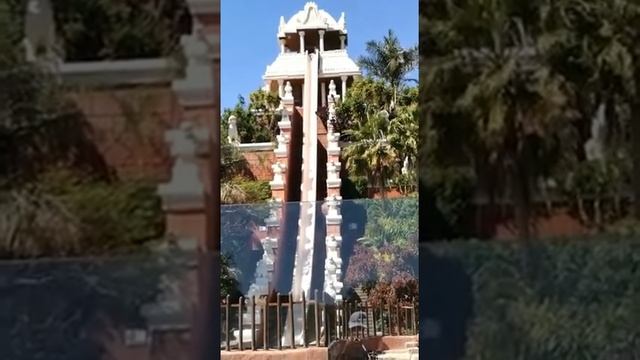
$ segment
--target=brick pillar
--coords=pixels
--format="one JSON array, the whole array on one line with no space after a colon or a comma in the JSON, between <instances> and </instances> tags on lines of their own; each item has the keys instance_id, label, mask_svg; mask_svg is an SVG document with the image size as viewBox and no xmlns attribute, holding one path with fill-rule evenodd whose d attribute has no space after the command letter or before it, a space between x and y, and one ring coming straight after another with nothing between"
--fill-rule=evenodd
<instances>
[{"instance_id":1,"label":"brick pillar","mask_svg":"<svg viewBox=\"0 0 640 360\"><path fill-rule=\"evenodd\" d=\"M291 134L291 124L289 116L293 110L293 100L291 84L288 81L283 89L283 93L281 105L282 118L278 125L280 129L280 133L277 137L277 145L274 150L276 162L272 164L273 178L270 182L272 195L272 199L269 204L269 208L270 212L269 217L265 220L266 226L266 231L261 234L261 240L264 251L262 259L258 262L255 274L255 282L251 285L247 297L254 296L266 295L271 286L270 285L273 281L274 263L279 239L281 235L281 223L283 216L283 205L286 200L286 184L288 164L289 146Z\"/></svg>"},{"instance_id":2,"label":"brick pillar","mask_svg":"<svg viewBox=\"0 0 640 360\"><path fill-rule=\"evenodd\" d=\"M193 25L192 34L182 36L180 41L187 63L185 70L185 77L173 82L173 89L183 110L182 117L199 125L209 125L213 120L213 115L216 111L214 97L214 79L218 76L214 72L213 66L214 48L219 44L219 24L216 17L218 4L211 0L187 0L192 17Z\"/></svg>"},{"instance_id":3,"label":"brick pillar","mask_svg":"<svg viewBox=\"0 0 640 360\"><path fill-rule=\"evenodd\" d=\"M335 93L335 85L332 80L330 87L330 92L327 98L328 102L329 114L327 140L327 193L328 197L336 196L340 198L340 190L341 184L340 173L341 167L340 158L339 133L334 132L333 126L333 122L335 119L335 109L336 103L340 100L340 96Z\"/></svg>"},{"instance_id":4,"label":"brick pillar","mask_svg":"<svg viewBox=\"0 0 640 360\"><path fill-rule=\"evenodd\" d=\"M332 123L335 118L335 106L340 97L336 94L335 85L331 80L329 96L327 97L329 109L327 159L327 178L326 182L327 190L327 197L325 202L326 212L326 247L325 276L325 291L336 301L342 301L341 291L343 286L342 281L342 260L340 254L340 249L342 240L341 235L341 228L342 218L340 212L341 197L340 192L341 183L340 174L341 165L340 160L339 133L334 133Z\"/></svg>"},{"instance_id":5,"label":"brick pillar","mask_svg":"<svg viewBox=\"0 0 640 360\"><path fill-rule=\"evenodd\" d=\"M191 241L204 242L206 234L205 187L205 175L202 171L201 160L198 155L199 145L197 134L191 123L185 122L177 129L168 131L165 136L166 141L171 144L171 155L175 158L170 183L159 185L158 192L163 201L163 206L166 214L167 234L181 241L187 240Z\"/></svg>"}]
</instances>

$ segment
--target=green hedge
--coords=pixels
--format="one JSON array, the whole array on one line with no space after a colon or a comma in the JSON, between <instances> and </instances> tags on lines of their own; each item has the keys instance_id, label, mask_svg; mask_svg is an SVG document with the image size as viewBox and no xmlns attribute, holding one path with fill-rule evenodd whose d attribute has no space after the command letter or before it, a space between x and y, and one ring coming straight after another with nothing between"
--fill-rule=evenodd
<instances>
[{"instance_id":1,"label":"green hedge","mask_svg":"<svg viewBox=\"0 0 640 360\"><path fill-rule=\"evenodd\" d=\"M6 221L0 224L0 258L77 256L90 255L102 255L118 252L138 251L146 244L164 237L165 224L161 201L154 185L137 182L107 182L89 178L81 178L76 175L62 171L44 175L38 182L26 185L20 189L7 190L0 192L0 213ZM12 229L5 224L15 224Z\"/></svg>"},{"instance_id":2,"label":"green hedge","mask_svg":"<svg viewBox=\"0 0 640 360\"><path fill-rule=\"evenodd\" d=\"M465 359L542 359L635 359L640 349L640 239L610 237L597 239L584 239L573 241L552 241L526 249L522 246L474 242L456 242L427 245L426 250L433 257L431 263L438 263L450 269L458 267L466 274L458 279L468 279L472 313L466 328ZM427 293L437 290L426 283L424 288ZM435 305L437 301L433 297L424 301ZM431 272L439 272L434 267ZM450 283L454 277L448 276Z\"/></svg>"},{"instance_id":3,"label":"green hedge","mask_svg":"<svg viewBox=\"0 0 640 360\"><path fill-rule=\"evenodd\" d=\"M246 180L238 183L239 187L247 194L247 203L256 203L265 201L271 199L271 187L268 181L258 181Z\"/></svg>"}]
</instances>

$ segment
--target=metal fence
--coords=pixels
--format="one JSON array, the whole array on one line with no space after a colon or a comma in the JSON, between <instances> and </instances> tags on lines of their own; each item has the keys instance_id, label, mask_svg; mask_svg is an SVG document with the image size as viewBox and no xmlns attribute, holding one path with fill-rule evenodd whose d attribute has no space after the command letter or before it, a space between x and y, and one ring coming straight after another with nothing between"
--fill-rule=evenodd
<instances>
[{"instance_id":1,"label":"metal fence","mask_svg":"<svg viewBox=\"0 0 640 360\"><path fill-rule=\"evenodd\" d=\"M294 301L291 294L274 293L270 296L265 296L246 298L241 297L236 301L226 298L221 302L222 340L221 349L229 351L236 350L264 350L315 346L320 347L328 347L331 342L340 339L362 339L373 336L389 336L418 335L418 304L415 299L402 303L373 305L365 301L345 301L332 304L319 297L317 290L311 300L303 294L301 300ZM306 310L302 318L302 342L295 340L294 315L293 310L297 305ZM291 326L286 331L284 325L287 321ZM288 345L283 345L283 340L288 340Z\"/></svg>"}]
</instances>

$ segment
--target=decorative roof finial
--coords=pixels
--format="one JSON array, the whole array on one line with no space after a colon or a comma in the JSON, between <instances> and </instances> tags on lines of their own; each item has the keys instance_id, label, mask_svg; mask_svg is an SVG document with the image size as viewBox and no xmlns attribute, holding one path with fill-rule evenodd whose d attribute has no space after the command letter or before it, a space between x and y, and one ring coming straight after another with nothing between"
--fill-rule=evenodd
<instances>
[{"instance_id":1,"label":"decorative roof finial","mask_svg":"<svg viewBox=\"0 0 640 360\"><path fill-rule=\"evenodd\" d=\"M342 11L341 16L338 21L338 27L344 32L346 32L346 26L345 13L343 12Z\"/></svg>"}]
</instances>

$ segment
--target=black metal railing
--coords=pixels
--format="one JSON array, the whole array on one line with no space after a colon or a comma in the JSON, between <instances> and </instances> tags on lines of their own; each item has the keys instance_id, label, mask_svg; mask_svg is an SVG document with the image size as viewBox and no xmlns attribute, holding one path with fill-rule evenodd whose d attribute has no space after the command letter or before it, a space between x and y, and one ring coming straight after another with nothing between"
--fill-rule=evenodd
<instances>
[{"instance_id":1,"label":"black metal railing","mask_svg":"<svg viewBox=\"0 0 640 360\"><path fill-rule=\"evenodd\" d=\"M374 336L389 336L418 335L418 304L415 299L403 303L385 304L372 304L367 302L347 301L331 303L320 297L316 291L310 300L303 293L300 300L294 300L292 295L276 293L270 296L262 296L232 300L228 297L221 302L222 338L221 349L228 351L235 350L264 350L315 346L326 347L333 341L343 339L362 339ZM301 340L295 338L294 306L305 310L300 325L303 329ZM283 340L287 340L288 345L283 346ZM288 329L284 326L287 321L290 325ZM261 321L256 321L257 314Z\"/></svg>"}]
</instances>

